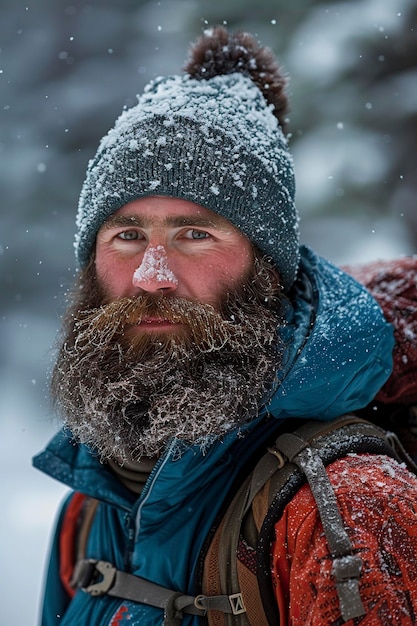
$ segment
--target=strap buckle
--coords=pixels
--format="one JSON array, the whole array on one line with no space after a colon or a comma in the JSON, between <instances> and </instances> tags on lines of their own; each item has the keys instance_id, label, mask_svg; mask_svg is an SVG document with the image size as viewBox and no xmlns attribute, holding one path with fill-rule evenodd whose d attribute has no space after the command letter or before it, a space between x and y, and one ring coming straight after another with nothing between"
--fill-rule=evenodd
<instances>
[{"instance_id":1,"label":"strap buckle","mask_svg":"<svg viewBox=\"0 0 417 626\"><path fill-rule=\"evenodd\" d=\"M242 614L246 612L246 608L244 603L242 594L241 593L237 593L235 594L229 595L229 600L233 615L238 615Z\"/></svg>"},{"instance_id":2,"label":"strap buckle","mask_svg":"<svg viewBox=\"0 0 417 626\"><path fill-rule=\"evenodd\" d=\"M116 568L110 562L92 559L82 559L77 564L75 568L71 584L80 588L85 592L93 596L100 596L106 594L112 586L116 575Z\"/></svg>"},{"instance_id":3,"label":"strap buckle","mask_svg":"<svg viewBox=\"0 0 417 626\"><path fill-rule=\"evenodd\" d=\"M240 615L246 612L246 608L243 599L242 593L239 592L234 594L228 595L212 596L198 595L194 600L194 606L205 613L208 611L220 611L226 614Z\"/></svg>"}]
</instances>

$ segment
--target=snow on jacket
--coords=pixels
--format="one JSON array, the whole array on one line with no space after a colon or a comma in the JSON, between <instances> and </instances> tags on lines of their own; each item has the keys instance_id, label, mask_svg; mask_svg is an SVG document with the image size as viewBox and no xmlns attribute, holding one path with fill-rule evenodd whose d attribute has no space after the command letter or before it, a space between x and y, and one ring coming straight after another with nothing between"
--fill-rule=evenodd
<instances>
[{"instance_id":1,"label":"snow on jacket","mask_svg":"<svg viewBox=\"0 0 417 626\"><path fill-rule=\"evenodd\" d=\"M369 403L388 377L392 368L393 330L384 318L378 304L360 284L303 246L299 277L290 295L291 301L283 334L288 349L282 371L278 372L275 386L258 415L249 425L230 433L202 454L198 448L190 447L180 456L173 451L178 448L173 440L157 463L139 499L124 487L88 447L76 444L64 431L58 434L44 452L35 457L34 465L76 491L101 500L88 539L87 557L110 561L118 568L140 576L171 589L193 594L200 590L195 586L200 552L230 487L239 476L253 451L262 446L276 424L275 418L299 417L326 420L362 407ZM126 624L130 626L154 626L162 624L162 610L105 596L95 598L79 590L71 601L60 581L59 545L60 529L67 503L62 508L52 549L45 594L42 625L112 626ZM185 615L183 625L198 624L199 618Z\"/></svg>"}]
</instances>

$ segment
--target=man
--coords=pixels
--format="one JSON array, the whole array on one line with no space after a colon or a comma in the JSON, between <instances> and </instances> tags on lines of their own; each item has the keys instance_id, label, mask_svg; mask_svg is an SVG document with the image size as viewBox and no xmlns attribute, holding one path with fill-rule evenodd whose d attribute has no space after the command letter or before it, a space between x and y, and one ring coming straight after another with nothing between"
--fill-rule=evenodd
<instances>
[{"instance_id":1,"label":"man","mask_svg":"<svg viewBox=\"0 0 417 626\"><path fill-rule=\"evenodd\" d=\"M95 158L90 162L79 205L75 248L81 271L64 327L64 337L53 375L52 392L66 427L35 460L35 465L74 489L61 512L50 559L42 624L178 624L203 623L206 608L210 623L219 623L219 607L202 596L202 571L207 545L239 486L287 418L328 420L368 405L387 379L392 367L393 332L377 303L361 285L298 243L298 219L295 208L293 167L284 133L286 108L285 81L271 53L247 34L229 35L223 27L207 32L194 47L184 75L158 79L149 85L134 108L124 112L102 141ZM415 513L412 491L417 481L406 469L387 456L358 454L335 461L328 469L354 553L361 555L360 593L363 608L361 624L414 624L417 608ZM343 623L329 551L315 501L306 485L291 500L275 524L274 539L268 548L271 592L282 623L317 625ZM236 619L254 621L255 601L246 598L246 614ZM356 587L358 572L347 577L350 588ZM250 561L250 549L239 543Z\"/></svg>"}]
</instances>

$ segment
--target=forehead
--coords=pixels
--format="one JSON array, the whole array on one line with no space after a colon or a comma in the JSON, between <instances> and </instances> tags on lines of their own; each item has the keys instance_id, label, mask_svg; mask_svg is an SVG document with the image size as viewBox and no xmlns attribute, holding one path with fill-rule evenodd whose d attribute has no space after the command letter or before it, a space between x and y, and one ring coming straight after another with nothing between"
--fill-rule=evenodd
<instances>
[{"instance_id":1,"label":"forehead","mask_svg":"<svg viewBox=\"0 0 417 626\"><path fill-rule=\"evenodd\" d=\"M187 200L163 196L151 196L137 199L125 205L119 209L107 219L102 228L106 229L114 226L129 225L136 225L144 227L160 224L170 226L193 225L207 226L235 232L246 238L240 230L225 218L202 206Z\"/></svg>"}]
</instances>

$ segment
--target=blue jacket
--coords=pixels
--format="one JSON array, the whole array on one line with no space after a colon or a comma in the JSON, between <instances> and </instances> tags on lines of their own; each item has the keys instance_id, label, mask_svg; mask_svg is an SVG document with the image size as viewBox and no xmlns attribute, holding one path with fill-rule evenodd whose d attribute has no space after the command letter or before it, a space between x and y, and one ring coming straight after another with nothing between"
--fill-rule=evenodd
<instances>
[{"instance_id":1,"label":"blue jacket","mask_svg":"<svg viewBox=\"0 0 417 626\"><path fill-rule=\"evenodd\" d=\"M203 453L193 446L180 455L172 453L176 444L173 440L155 467L139 499L122 485L86 446L76 444L63 431L55 437L44 452L35 457L33 465L76 490L98 499L101 503L95 516L88 543L87 556L110 561L118 568L141 576L171 589L193 594L200 591L195 586L200 551L231 485L242 472L251 454L264 443L276 422L270 416L280 419L295 417L327 420L347 412L361 408L370 402L390 374L392 363L393 334L391 326L385 322L379 306L360 284L303 246L299 278L291 294L287 314L288 323L283 332L287 352L282 371L278 372L275 385L253 422L246 427L232 432ZM70 625L85 626L129 625L154 626L162 624L162 610L105 596L93 598L80 590L70 603L59 581L59 530L66 504L64 505L57 523L57 532L52 548L44 601L43 626ZM199 617L185 616L184 625L197 624Z\"/></svg>"}]
</instances>

